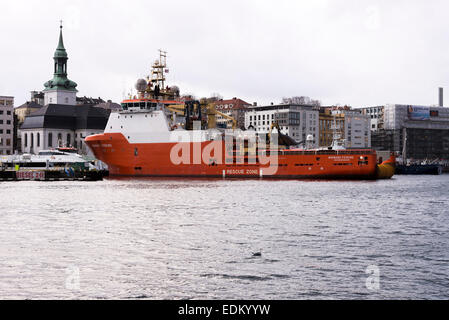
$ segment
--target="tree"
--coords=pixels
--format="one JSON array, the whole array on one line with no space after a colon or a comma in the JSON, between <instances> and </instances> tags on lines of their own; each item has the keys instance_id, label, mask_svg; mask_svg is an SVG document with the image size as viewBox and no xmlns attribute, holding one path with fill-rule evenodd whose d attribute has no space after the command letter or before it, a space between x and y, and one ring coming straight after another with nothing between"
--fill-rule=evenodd
<instances>
[{"instance_id":1,"label":"tree","mask_svg":"<svg viewBox=\"0 0 449 320\"><path fill-rule=\"evenodd\" d=\"M287 98L283 98L282 101L283 104L295 104L300 105L317 106L321 106L321 102L318 100L314 100L309 97L305 96L293 96L295 97Z\"/></svg>"},{"instance_id":2,"label":"tree","mask_svg":"<svg viewBox=\"0 0 449 320\"><path fill-rule=\"evenodd\" d=\"M217 93L212 93L210 98L208 99L211 101L218 101L223 100L223 96L221 94Z\"/></svg>"}]
</instances>

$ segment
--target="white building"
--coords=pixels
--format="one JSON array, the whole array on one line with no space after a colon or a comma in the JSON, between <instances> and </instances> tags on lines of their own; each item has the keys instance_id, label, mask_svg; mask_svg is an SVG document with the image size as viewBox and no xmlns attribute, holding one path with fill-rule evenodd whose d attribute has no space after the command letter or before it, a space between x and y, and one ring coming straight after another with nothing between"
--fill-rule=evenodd
<instances>
[{"instance_id":1,"label":"white building","mask_svg":"<svg viewBox=\"0 0 449 320\"><path fill-rule=\"evenodd\" d=\"M14 98L7 96L0 96L0 155L8 155L13 154L13 150L14 142L13 144L14 130Z\"/></svg>"},{"instance_id":2,"label":"white building","mask_svg":"<svg viewBox=\"0 0 449 320\"><path fill-rule=\"evenodd\" d=\"M362 114L360 110L334 110L331 114L344 114L345 121L344 122L344 130L345 148L371 148L371 117L367 115Z\"/></svg>"},{"instance_id":3,"label":"white building","mask_svg":"<svg viewBox=\"0 0 449 320\"><path fill-rule=\"evenodd\" d=\"M404 127L418 129L441 130L449 130L449 108L445 107L419 106L393 104L389 104L385 106L384 117L385 129L392 130L402 130Z\"/></svg>"},{"instance_id":4,"label":"white building","mask_svg":"<svg viewBox=\"0 0 449 320\"><path fill-rule=\"evenodd\" d=\"M84 143L86 136L103 133L109 117L110 111L105 109L86 105L79 106L57 105L48 105L26 117L25 121L21 128L21 133L22 151L25 153L38 153L39 151L62 147L74 147L81 153L86 154L90 152Z\"/></svg>"},{"instance_id":5,"label":"white building","mask_svg":"<svg viewBox=\"0 0 449 320\"><path fill-rule=\"evenodd\" d=\"M22 148L22 152L27 153L37 153L42 150L60 147L75 147L81 154L90 152L84 143L84 139L90 135L103 133L111 111L106 109L87 104L77 105L76 89L77 84L67 78L67 64L68 56L63 44L62 27L61 28L58 46L54 55L54 75L53 79L45 83L44 98L45 106L38 111L34 112L26 117L20 131Z\"/></svg>"},{"instance_id":6,"label":"white building","mask_svg":"<svg viewBox=\"0 0 449 320\"><path fill-rule=\"evenodd\" d=\"M376 106L374 107L369 107L363 108L361 109L363 114L371 118L371 131L377 131L383 129L384 123L384 106Z\"/></svg>"},{"instance_id":7,"label":"white building","mask_svg":"<svg viewBox=\"0 0 449 320\"><path fill-rule=\"evenodd\" d=\"M245 129L248 129L252 127L259 133L267 133L270 131L271 127L274 122L278 122L282 134L288 135L299 143L306 141L307 136L312 135L315 140L314 147L318 147L319 133L319 108L311 106L289 105L273 105L269 106L264 106L248 108L245 114Z\"/></svg>"}]
</instances>

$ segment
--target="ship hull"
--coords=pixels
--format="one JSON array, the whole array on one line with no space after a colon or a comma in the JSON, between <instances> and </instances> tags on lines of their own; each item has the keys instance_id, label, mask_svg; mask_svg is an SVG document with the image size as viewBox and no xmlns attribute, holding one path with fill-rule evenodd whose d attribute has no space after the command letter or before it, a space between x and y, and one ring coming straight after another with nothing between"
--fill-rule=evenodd
<instances>
[{"instance_id":1,"label":"ship hull","mask_svg":"<svg viewBox=\"0 0 449 320\"><path fill-rule=\"evenodd\" d=\"M270 161L263 161L259 159L239 158L233 157L226 154L224 143L210 141L198 143L181 143L131 143L120 133L106 133L86 138L86 143L94 153L95 157L108 165L110 176L147 177L153 177L236 178L252 179L257 178L288 179L376 179L376 152L369 150L347 151L295 151L287 150L280 152ZM174 148L189 150L187 159L182 163L176 163L173 159L173 152ZM222 152L218 156L221 161L217 159L217 154L212 153L204 155L204 150L210 150L212 143L220 143ZM202 156L195 158L195 150L200 150Z\"/></svg>"}]
</instances>

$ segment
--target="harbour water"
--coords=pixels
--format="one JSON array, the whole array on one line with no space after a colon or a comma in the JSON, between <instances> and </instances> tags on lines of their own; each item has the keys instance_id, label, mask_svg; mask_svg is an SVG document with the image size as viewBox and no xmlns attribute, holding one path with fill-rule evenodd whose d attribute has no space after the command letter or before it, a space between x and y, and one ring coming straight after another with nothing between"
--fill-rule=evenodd
<instances>
[{"instance_id":1,"label":"harbour water","mask_svg":"<svg viewBox=\"0 0 449 320\"><path fill-rule=\"evenodd\" d=\"M437 176L396 176L393 180L370 181L175 180L171 179L110 179L98 182L0 182L0 298L5 299L413 299L449 299L449 175ZM379 288L366 285L371 275L366 273L368 267L378 271ZM254 252L262 252L262 257L253 257Z\"/></svg>"}]
</instances>

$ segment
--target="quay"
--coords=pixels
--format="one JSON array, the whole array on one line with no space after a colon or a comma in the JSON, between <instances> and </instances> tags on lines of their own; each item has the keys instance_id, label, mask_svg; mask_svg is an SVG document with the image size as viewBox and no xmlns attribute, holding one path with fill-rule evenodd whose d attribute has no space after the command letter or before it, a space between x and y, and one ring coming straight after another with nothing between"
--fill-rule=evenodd
<instances>
[{"instance_id":1,"label":"quay","mask_svg":"<svg viewBox=\"0 0 449 320\"><path fill-rule=\"evenodd\" d=\"M18 171L6 170L2 170L0 173L0 181L99 181L103 180L103 177L107 176L108 172L101 170L78 171L44 170L24 170Z\"/></svg>"}]
</instances>

